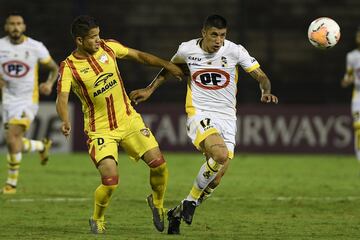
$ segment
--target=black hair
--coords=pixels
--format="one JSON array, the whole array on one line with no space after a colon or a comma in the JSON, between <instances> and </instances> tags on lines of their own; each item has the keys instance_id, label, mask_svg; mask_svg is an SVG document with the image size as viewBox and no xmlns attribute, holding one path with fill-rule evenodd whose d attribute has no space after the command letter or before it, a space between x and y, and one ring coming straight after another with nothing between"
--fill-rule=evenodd
<instances>
[{"instance_id":1,"label":"black hair","mask_svg":"<svg viewBox=\"0 0 360 240\"><path fill-rule=\"evenodd\" d=\"M227 27L227 22L225 18L219 15L214 14L207 17L206 18L204 21L203 26L204 29L208 28L213 27L220 29L228 28Z\"/></svg>"},{"instance_id":2,"label":"black hair","mask_svg":"<svg viewBox=\"0 0 360 240\"><path fill-rule=\"evenodd\" d=\"M24 14L19 11L12 11L8 13L6 17L6 21L7 21L9 17L14 16L19 16L23 18L23 19L25 23L25 19Z\"/></svg>"},{"instance_id":3,"label":"black hair","mask_svg":"<svg viewBox=\"0 0 360 240\"><path fill-rule=\"evenodd\" d=\"M71 25L71 34L74 39L77 37L85 37L91 29L98 27L99 27L98 23L97 22L93 17L86 15L80 15L74 19Z\"/></svg>"}]
</instances>

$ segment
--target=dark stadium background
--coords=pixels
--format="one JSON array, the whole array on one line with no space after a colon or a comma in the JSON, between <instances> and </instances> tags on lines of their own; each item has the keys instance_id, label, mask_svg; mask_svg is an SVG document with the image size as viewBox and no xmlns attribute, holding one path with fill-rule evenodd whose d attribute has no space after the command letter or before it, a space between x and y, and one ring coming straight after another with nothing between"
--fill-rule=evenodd
<instances>
[{"instance_id":1,"label":"dark stadium background","mask_svg":"<svg viewBox=\"0 0 360 240\"><path fill-rule=\"evenodd\" d=\"M45 43L57 63L67 57L75 47L69 31L72 20L80 14L88 14L94 16L101 25L101 38L113 38L127 46L152 53L169 60L181 42L199 37L203 20L207 15L217 13L228 19L228 39L245 46L248 50L260 63L262 68L271 79L273 92L279 97L280 104L276 106L260 106L258 84L244 72L240 72L237 97L242 124L257 115L262 127L260 131L253 134L246 145L242 142L237 142L242 150L253 152L263 151L268 152L281 152L285 151L305 152L352 153L350 102L351 98L351 88L344 89L339 86L344 73L346 53L355 48L355 32L360 23L360 0L311 0L277 0L267 1L223 0L219 1L209 0L160 0L156 1L140 0L110 0L96 1L72 0L52 1L48 0L20 1L16 0L10 1L0 0L0 18L3 24L7 13L15 10L22 12L25 16L28 30L26 34ZM167 109L178 109L176 115L172 116L174 126L179 120L179 114L183 114L186 85L173 80L157 90L150 100L139 108L140 112L147 114L153 114L156 108L159 119L166 114ZM341 40L333 49L321 50L314 48L307 39L307 30L310 23L315 19L322 16L330 17L337 21L341 28ZM159 70L132 62L120 61L119 66L128 93L132 90L145 87L153 78ZM271 117L273 125L282 121L281 117L286 118L287 134L292 138L284 145L284 135L272 143L270 135L265 136L266 126L264 120L267 114ZM166 146L172 142L165 138L159 141L165 150L175 150ZM40 99L52 103L56 98L56 91L51 96ZM255 142L255 134L260 134L262 139L267 139L265 143ZM298 120L295 131L290 132L291 120ZM75 145L81 143L83 147L76 146L72 149L86 148L83 141L76 138ZM332 146L340 139L347 143L336 147ZM183 125L176 130L177 136L187 137L181 135ZM309 135L305 126L310 126L314 131ZM75 135L82 133L82 127L77 127ZM241 125L239 136L248 125ZM323 126L321 131L317 127L320 119ZM80 122L81 116L76 115L76 123ZM189 143L185 148L195 150ZM160 119L154 127L161 126ZM169 105L157 110L165 103ZM326 133L327 126L332 129Z\"/></svg>"},{"instance_id":2,"label":"dark stadium background","mask_svg":"<svg viewBox=\"0 0 360 240\"><path fill-rule=\"evenodd\" d=\"M165 58L170 58L181 42L200 36L201 22L208 14L217 13L226 17L229 25L228 39L244 45L259 61L262 67L272 80L274 93L279 96L281 103L298 104L329 104L349 103L351 89L343 90L339 84L344 72L346 52L354 48L354 33L360 22L360 2L356 0L337 1L305 0L290 1L280 0L266 1L224 0L220 1L206 0L177 0L173 1L163 0L154 1L142 0L133 1L129 0L117 0L96 1L74 0L52 1L46 0L26 1L1 1L0 16L3 21L9 11L18 10L25 13L29 36L44 42L57 62L62 60L75 48L69 33L69 26L73 18L80 14L90 14L97 18L101 26L101 37L106 38L114 38L128 46L153 53ZM323 51L314 49L307 40L307 28L311 21L320 16L328 16L334 18L341 27L341 41L334 49ZM130 63L121 62L121 70L128 91L145 86L158 71ZM257 86L250 78L242 73L240 78L238 99L240 103L257 102L259 93ZM170 86L161 88L153 97L152 101L178 102L184 99L183 89L174 81ZM46 100L55 99L55 94Z\"/></svg>"}]
</instances>

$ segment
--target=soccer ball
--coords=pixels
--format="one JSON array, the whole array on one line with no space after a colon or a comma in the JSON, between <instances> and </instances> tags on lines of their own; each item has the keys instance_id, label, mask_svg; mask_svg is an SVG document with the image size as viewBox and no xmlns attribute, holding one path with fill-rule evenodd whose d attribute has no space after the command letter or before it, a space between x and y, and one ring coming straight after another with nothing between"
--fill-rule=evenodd
<instances>
[{"instance_id":1,"label":"soccer ball","mask_svg":"<svg viewBox=\"0 0 360 240\"><path fill-rule=\"evenodd\" d=\"M333 19L325 17L321 17L313 21L310 25L308 29L308 38L311 44L316 47L322 49L326 49L334 47L338 42L340 38L340 28L339 26Z\"/></svg>"}]
</instances>

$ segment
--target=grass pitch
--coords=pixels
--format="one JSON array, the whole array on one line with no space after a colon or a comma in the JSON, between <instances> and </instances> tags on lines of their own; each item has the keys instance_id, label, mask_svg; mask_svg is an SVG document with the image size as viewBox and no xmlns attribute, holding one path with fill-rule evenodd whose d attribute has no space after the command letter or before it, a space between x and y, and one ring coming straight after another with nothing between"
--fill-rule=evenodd
<instances>
[{"instance_id":1,"label":"grass pitch","mask_svg":"<svg viewBox=\"0 0 360 240\"><path fill-rule=\"evenodd\" d=\"M232 161L228 172L213 196L197 209L191 226L181 223L181 236L170 236L156 231L152 224L151 213L145 201L146 197L150 192L148 169L144 162L135 163L122 154L119 159L120 184L107 211L107 232L105 236L94 236L89 233L88 218L92 215L93 201L93 193L99 182L99 176L87 154L53 154L47 166L40 166L38 155L23 155L17 195L8 196L0 195L0 239L143 239L292 239L360 239L360 167L353 156L308 155L256 155L238 154ZM165 205L169 208L173 207L188 194L195 176L203 160L200 154L183 154L165 153L170 173ZM2 153L0 165L0 182L4 182L6 178L6 160Z\"/></svg>"}]
</instances>

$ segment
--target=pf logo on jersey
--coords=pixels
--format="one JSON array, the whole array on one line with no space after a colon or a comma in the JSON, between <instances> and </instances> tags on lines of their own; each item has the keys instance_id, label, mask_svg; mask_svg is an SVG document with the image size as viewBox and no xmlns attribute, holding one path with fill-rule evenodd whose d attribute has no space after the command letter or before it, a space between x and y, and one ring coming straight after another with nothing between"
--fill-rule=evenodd
<instances>
[{"instance_id":1,"label":"pf logo on jersey","mask_svg":"<svg viewBox=\"0 0 360 240\"><path fill-rule=\"evenodd\" d=\"M26 64L20 61L10 61L2 64L2 66L4 73L10 77L20 78L21 77L25 76L29 71L30 67Z\"/></svg>"},{"instance_id":2,"label":"pf logo on jersey","mask_svg":"<svg viewBox=\"0 0 360 240\"><path fill-rule=\"evenodd\" d=\"M205 70L200 70L195 72L192 76L192 80L196 83L195 84L204 89L211 90L216 90L227 87L230 81L230 74L222 70L218 69L203 69Z\"/></svg>"}]
</instances>

